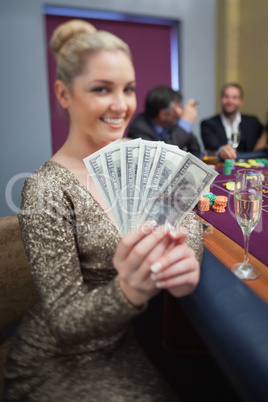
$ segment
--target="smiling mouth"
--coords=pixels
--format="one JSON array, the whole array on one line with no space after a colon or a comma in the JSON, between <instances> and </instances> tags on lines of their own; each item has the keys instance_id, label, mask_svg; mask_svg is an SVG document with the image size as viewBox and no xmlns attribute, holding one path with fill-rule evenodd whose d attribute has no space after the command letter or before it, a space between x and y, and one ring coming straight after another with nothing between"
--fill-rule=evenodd
<instances>
[{"instance_id":1,"label":"smiling mouth","mask_svg":"<svg viewBox=\"0 0 268 402\"><path fill-rule=\"evenodd\" d=\"M233 109L236 107L233 105L228 105L224 107L227 109Z\"/></svg>"},{"instance_id":2,"label":"smiling mouth","mask_svg":"<svg viewBox=\"0 0 268 402\"><path fill-rule=\"evenodd\" d=\"M106 123L108 124L115 125L121 125L123 123L124 119L122 118L117 119L107 118L102 118L101 120Z\"/></svg>"}]
</instances>

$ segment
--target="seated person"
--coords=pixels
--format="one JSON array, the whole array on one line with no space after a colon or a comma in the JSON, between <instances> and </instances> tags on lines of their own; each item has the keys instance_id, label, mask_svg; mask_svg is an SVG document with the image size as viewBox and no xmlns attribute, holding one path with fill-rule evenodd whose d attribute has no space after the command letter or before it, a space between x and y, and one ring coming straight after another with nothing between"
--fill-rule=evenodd
<instances>
[{"instance_id":1,"label":"seated person","mask_svg":"<svg viewBox=\"0 0 268 402\"><path fill-rule=\"evenodd\" d=\"M160 86L152 89L147 95L145 103L145 112L137 115L130 127L127 136L132 139L139 138L155 141L163 141L169 144L176 145L180 148L193 154L198 157L200 156L200 146L197 139L192 133L193 124L197 116L194 99L190 99L183 109L181 105L182 97L180 93L167 86Z\"/></svg>"},{"instance_id":2,"label":"seated person","mask_svg":"<svg viewBox=\"0 0 268 402\"><path fill-rule=\"evenodd\" d=\"M178 228L156 227L153 221L144 223L122 238L101 194L82 160L115 140L121 139L136 108L135 75L130 49L125 42L108 32L98 30L88 22L74 19L67 21L58 26L52 36L50 43L57 65L57 77L54 88L59 104L69 117L69 132L64 145L25 182L19 219L23 242L29 261L39 301L20 324L18 331L12 340L5 366L5 401L71 402L116 401L170 402L178 398L156 370L139 344L132 329L133 319L145 311L150 300L164 289L176 297L189 295L195 288L199 280L200 266L203 250L203 234L200 221L194 213L188 214L184 221L188 234Z\"/></svg>"},{"instance_id":3,"label":"seated person","mask_svg":"<svg viewBox=\"0 0 268 402\"><path fill-rule=\"evenodd\" d=\"M240 108L242 107L244 95L242 87L240 85L233 83L229 83L224 85L221 91L221 98L220 98L222 113L205 120L201 121L201 136L206 150L218 150L219 156L223 159L236 159L237 152L249 152L255 150L257 143L263 132L263 126L255 116L244 115L240 113ZM232 145L232 133L235 133L239 131L241 135L239 144L236 150Z\"/></svg>"}]
</instances>

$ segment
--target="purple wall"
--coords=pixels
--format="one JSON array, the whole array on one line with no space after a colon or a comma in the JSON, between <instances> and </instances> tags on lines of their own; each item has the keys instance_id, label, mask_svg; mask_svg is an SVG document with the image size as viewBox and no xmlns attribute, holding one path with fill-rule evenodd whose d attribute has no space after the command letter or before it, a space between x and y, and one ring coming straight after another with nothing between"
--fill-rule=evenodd
<instances>
[{"instance_id":1,"label":"purple wall","mask_svg":"<svg viewBox=\"0 0 268 402\"><path fill-rule=\"evenodd\" d=\"M143 110L145 96L150 89L157 85L171 85L171 61L170 52L171 26L132 22L91 19L85 19L95 25L97 29L101 29L109 31L121 38L128 43L132 52L134 64L136 70L137 92L137 113ZM55 62L49 49L47 48L49 94L50 98L51 118L52 146L53 154L62 146L68 134L68 121L63 115L54 95L55 68ZM56 26L71 18L55 15L45 15L47 44Z\"/></svg>"}]
</instances>

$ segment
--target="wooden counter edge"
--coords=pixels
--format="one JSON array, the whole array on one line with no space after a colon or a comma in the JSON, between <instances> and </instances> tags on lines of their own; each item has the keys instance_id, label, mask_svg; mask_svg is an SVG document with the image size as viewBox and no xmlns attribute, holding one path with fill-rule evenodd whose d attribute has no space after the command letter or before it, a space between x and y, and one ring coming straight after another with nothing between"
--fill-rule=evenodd
<instances>
[{"instance_id":1,"label":"wooden counter edge","mask_svg":"<svg viewBox=\"0 0 268 402\"><path fill-rule=\"evenodd\" d=\"M199 216L199 220L203 221L209 225L209 229L204 235L205 245L208 249L217 258L225 265L230 269L234 264L238 262L243 261L243 257L244 253L243 248L236 243L205 220ZM261 276L257 279L253 280L249 280L243 281L253 290L264 300L268 303L268 267L251 254L249 254L249 261L255 265L261 272Z\"/></svg>"}]
</instances>

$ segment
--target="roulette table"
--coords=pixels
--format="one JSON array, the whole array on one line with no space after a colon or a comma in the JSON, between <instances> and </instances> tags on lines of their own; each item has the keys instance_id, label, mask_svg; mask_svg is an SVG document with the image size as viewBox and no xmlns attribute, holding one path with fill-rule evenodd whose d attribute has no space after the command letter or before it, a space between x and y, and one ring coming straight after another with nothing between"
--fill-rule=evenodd
<instances>
[{"instance_id":1,"label":"roulette table","mask_svg":"<svg viewBox=\"0 0 268 402\"><path fill-rule=\"evenodd\" d=\"M219 166L217 169L218 175L210 187L210 192L216 195L223 195L228 197L228 204L224 213L215 213L212 208L207 212L200 211L195 207L194 211L202 218L227 236L242 247L243 247L243 236L242 231L238 223L237 223L234 211L234 198L232 189L228 189L228 184L226 183L234 182L237 170L245 168L240 166L235 166L230 175L223 174L223 166ZM249 245L249 252L266 265L268 266L268 254L267 250L268 238L268 229L267 231L268 223L268 166L254 168L252 167L247 169L256 169L262 172L264 178L263 183L263 191L262 214L259 222L251 234Z\"/></svg>"},{"instance_id":2,"label":"roulette table","mask_svg":"<svg viewBox=\"0 0 268 402\"><path fill-rule=\"evenodd\" d=\"M179 308L173 315L171 322L177 322L179 313L182 310L217 362L220 368L234 387L239 397L234 399L238 401L268 401L267 383L268 379L268 345L267 330L268 320L267 293L268 285L267 254L266 250L268 237L266 228L268 217L268 167L258 168L264 176L263 191L262 215L259 223L251 235L250 244L250 261L261 269L261 277L252 281L242 281L233 274L229 268L236 262L243 260L243 238L242 231L236 220L234 209L233 191L225 184L234 181L236 171L244 167L236 166L230 175L223 175L223 166L217 166L218 175L209 190L214 194L227 196L228 200L226 211L222 213L215 213L210 206L210 211L202 212L195 208L195 212L204 220L210 224L209 229L205 235L205 242L204 255L201 267L201 277L197 288L192 295L177 299L172 302L177 304ZM176 333L171 325L170 333L178 339L183 329L180 325ZM170 314L170 303L165 310ZM228 397L220 400L230 400Z\"/></svg>"}]
</instances>

